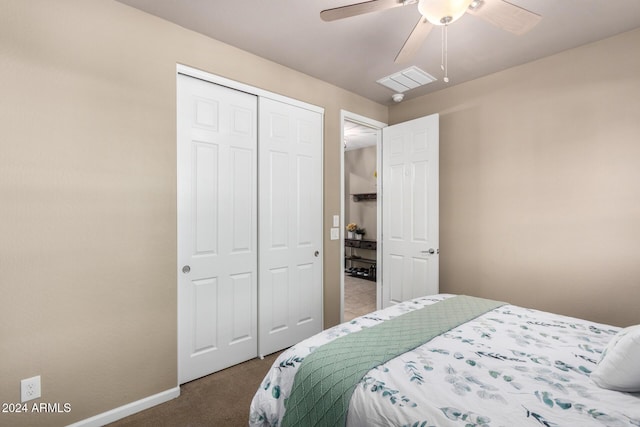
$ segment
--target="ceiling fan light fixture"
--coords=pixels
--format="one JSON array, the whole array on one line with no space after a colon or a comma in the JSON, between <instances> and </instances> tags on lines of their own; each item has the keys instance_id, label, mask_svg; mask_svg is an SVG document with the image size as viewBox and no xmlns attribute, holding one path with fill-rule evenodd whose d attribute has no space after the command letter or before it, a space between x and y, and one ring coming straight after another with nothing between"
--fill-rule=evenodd
<instances>
[{"instance_id":1,"label":"ceiling fan light fixture","mask_svg":"<svg viewBox=\"0 0 640 427\"><path fill-rule=\"evenodd\" d=\"M419 12L432 24L441 26L450 24L460 18L466 11L473 0L419 0L418 7Z\"/></svg>"}]
</instances>

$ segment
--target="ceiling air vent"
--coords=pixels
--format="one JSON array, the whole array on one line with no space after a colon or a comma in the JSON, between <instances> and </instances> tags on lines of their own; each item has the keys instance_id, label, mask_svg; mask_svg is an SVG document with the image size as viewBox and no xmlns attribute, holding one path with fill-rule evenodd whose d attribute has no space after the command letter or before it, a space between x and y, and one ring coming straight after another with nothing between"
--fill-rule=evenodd
<instances>
[{"instance_id":1,"label":"ceiling air vent","mask_svg":"<svg viewBox=\"0 0 640 427\"><path fill-rule=\"evenodd\" d=\"M409 90L425 85L437 80L437 79L419 68L415 66L413 66L406 69L386 77L381 78L376 82L398 93L402 93Z\"/></svg>"}]
</instances>

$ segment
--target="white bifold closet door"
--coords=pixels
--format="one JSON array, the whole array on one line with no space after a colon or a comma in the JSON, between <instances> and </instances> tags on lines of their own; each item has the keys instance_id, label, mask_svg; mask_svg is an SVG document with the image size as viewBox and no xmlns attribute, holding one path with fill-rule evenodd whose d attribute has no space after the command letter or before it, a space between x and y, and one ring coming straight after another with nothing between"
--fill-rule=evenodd
<instances>
[{"instance_id":1,"label":"white bifold closet door","mask_svg":"<svg viewBox=\"0 0 640 427\"><path fill-rule=\"evenodd\" d=\"M322 330L322 114L304 107L257 96L199 79L179 74L177 83L178 233L178 350L179 380L181 384L260 355L266 355L282 349Z\"/></svg>"},{"instance_id":2,"label":"white bifold closet door","mask_svg":"<svg viewBox=\"0 0 640 427\"><path fill-rule=\"evenodd\" d=\"M255 357L257 346L257 127L257 97L252 95L183 75L178 75L178 264L179 381L183 383Z\"/></svg>"},{"instance_id":3,"label":"white bifold closet door","mask_svg":"<svg viewBox=\"0 0 640 427\"><path fill-rule=\"evenodd\" d=\"M259 355L266 355L287 347L322 330L322 115L316 112L270 99L260 98L259 153L259 231Z\"/></svg>"}]
</instances>

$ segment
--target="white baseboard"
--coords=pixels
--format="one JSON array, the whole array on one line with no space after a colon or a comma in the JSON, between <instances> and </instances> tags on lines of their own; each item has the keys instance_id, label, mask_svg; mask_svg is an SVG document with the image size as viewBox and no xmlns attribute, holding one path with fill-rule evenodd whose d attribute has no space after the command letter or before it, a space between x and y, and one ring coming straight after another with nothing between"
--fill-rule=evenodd
<instances>
[{"instance_id":1,"label":"white baseboard","mask_svg":"<svg viewBox=\"0 0 640 427\"><path fill-rule=\"evenodd\" d=\"M67 427L100 427L131 415L141 411L179 397L180 393L180 386L175 388L150 396L114 409L80 421L70 425Z\"/></svg>"}]
</instances>

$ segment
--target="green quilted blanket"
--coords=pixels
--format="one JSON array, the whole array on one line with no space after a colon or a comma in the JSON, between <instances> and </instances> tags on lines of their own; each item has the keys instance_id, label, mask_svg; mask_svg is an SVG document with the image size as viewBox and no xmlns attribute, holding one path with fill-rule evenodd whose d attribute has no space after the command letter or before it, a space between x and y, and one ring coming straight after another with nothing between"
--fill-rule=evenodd
<instances>
[{"instance_id":1,"label":"green quilted blanket","mask_svg":"<svg viewBox=\"0 0 640 427\"><path fill-rule=\"evenodd\" d=\"M285 402L286 411L282 423L283 427L310 426L323 426L332 427L344 425L351 395L357 384L369 370L421 345L435 337L506 303L462 295L453 297L411 312L369 328L339 338L318 348L306 357L297 371L289 398Z\"/></svg>"}]
</instances>

